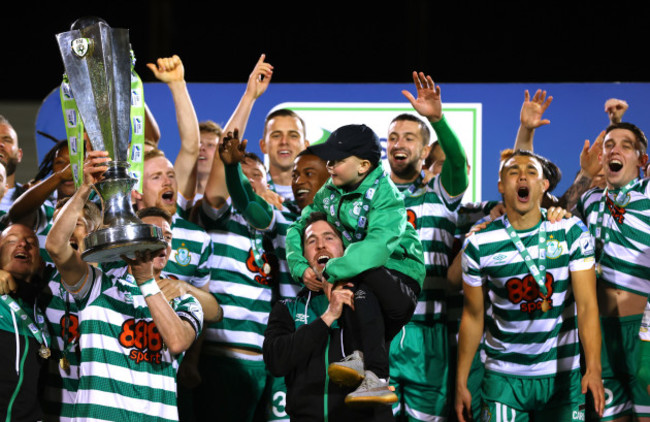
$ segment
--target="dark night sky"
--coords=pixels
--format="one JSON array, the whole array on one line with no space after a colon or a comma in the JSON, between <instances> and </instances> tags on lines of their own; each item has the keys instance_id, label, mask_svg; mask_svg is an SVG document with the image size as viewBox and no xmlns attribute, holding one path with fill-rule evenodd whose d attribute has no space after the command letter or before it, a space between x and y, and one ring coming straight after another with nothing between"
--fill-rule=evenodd
<instances>
[{"instance_id":1,"label":"dark night sky","mask_svg":"<svg viewBox=\"0 0 650 422\"><path fill-rule=\"evenodd\" d=\"M274 82L408 82L413 69L431 73L438 82L567 82L650 81L650 73L644 59L648 48L648 12L645 7L600 7L584 2L585 7L558 8L539 4L507 5L502 2L455 2L453 6L429 0L404 0L379 7L377 2L273 2L281 6L239 1L230 3L162 0L116 0L109 2L50 2L37 6L27 1L13 3L14 11L3 10L2 62L0 100L40 100L59 83L63 69L54 35L68 30L71 22L80 16L95 15L102 17L113 27L129 28L131 39L138 61L136 69L146 82L153 79L143 64L158 57L179 54L186 67L186 79L190 82L244 82L252 65L262 52L275 67Z\"/></svg>"}]
</instances>

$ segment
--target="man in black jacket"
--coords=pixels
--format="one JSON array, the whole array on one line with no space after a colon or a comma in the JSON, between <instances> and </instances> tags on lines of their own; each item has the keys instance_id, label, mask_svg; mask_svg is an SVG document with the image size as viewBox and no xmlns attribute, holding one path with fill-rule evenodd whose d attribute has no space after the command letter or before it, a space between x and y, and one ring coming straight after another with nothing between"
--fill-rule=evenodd
<instances>
[{"instance_id":1,"label":"man in black jacket","mask_svg":"<svg viewBox=\"0 0 650 422\"><path fill-rule=\"evenodd\" d=\"M347 283L339 283L333 289L328 299L322 291L314 292L304 288L295 298L277 302L270 315L263 345L264 360L272 375L285 377L287 389L287 401L286 410L292 421L313 420L332 421L394 421L390 406L376 406L364 408L352 408L344 404L345 397L353 388L339 386L331 382L327 374L328 363L338 362L358 348L351 337L342 330L337 321L341 315L344 304L354 309L353 294ZM303 236L304 255L312 267L322 270L329 259L341 256L344 250L340 234L326 219L326 214L314 212L308 219Z\"/></svg>"}]
</instances>

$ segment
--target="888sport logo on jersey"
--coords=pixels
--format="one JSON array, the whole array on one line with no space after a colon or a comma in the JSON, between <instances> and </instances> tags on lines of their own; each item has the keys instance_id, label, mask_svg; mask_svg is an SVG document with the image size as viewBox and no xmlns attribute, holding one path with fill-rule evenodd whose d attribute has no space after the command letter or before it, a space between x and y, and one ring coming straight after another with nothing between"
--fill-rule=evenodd
<instances>
[{"instance_id":1,"label":"888sport logo on jersey","mask_svg":"<svg viewBox=\"0 0 650 422\"><path fill-rule=\"evenodd\" d=\"M133 360L138 364L143 361L159 364L162 362L162 357L163 341L160 333L152 320L137 320L132 318L125 321L122 325L120 334L118 339L123 348L132 349L129 354L129 359Z\"/></svg>"}]
</instances>

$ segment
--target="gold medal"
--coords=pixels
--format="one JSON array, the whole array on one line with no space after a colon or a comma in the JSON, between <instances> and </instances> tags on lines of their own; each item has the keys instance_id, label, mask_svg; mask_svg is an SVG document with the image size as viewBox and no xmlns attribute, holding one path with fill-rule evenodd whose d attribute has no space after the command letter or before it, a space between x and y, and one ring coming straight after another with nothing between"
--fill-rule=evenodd
<instances>
[{"instance_id":1,"label":"gold medal","mask_svg":"<svg viewBox=\"0 0 650 422\"><path fill-rule=\"evenodd\" d=\"M596 273L598 277L602 276L602 267L600 263L597 263L596 268Z\"/></svg>"},{"instance_id":2,"label":"gold medal","mask_svg":"<svg viewBox=\"0 0 650 422\"><path fill-rule=\"evenodd\" d=\"M541 304L541 308L542 312L546 313L547 312L551 309L551 306L548 299L546 298L544 298Z\"/></svg>"},{"instance_id":3,"label":"gold medal","mask_svg":"<svg viewBox=\"0 0 650 422\"><path fill-rule=\"evenodd\" d=\"M44 359L48 359L51 355L51 351L50 350L47 346L43 345L41 345L38 352L40 357Z\"/></svg>"},{"instance_id":4,"label":"gold medal","mask_svg":"<svg viewBox=\"0 0 650 422\"><path fill-rule=\"evenodd\" d=\"M270 267L269 263L264 263L263 268L263 272L268 275L270 274L271 270L271 265Z\"/></svg>"},{"instance_id":5,"label":"gold medal","mask_svg":"<svg viewBox=\"0 0 650 422\"><path fill-rule=\"evenodd\" d=\"M60 368L66 372L68 372L70 368L70 364L69 361L66 356L62 356L64 357L60 358L59 363Z\"/></svg>"}]
</instances>

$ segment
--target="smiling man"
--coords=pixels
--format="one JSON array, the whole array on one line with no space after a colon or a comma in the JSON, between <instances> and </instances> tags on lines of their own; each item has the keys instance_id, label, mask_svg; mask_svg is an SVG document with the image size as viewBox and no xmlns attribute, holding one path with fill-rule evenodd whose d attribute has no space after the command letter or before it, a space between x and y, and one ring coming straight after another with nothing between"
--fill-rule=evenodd
<instances>
[{"instance_id":1,"label":"smiling man","mask_svg":"<svg viewBox=\"0 0 650 422\"><path fill-rule=\"evenodd\" d=\"M537 420L584 421L584 395L588 390L593 395L596 409L601 415L604 401L600 361L600 331L596 301L593 242L585 226L575 217L550 223L541 207L541 200L557 170L556 166L542 157L527 151L518 150L503 164L498 185L507 213L467 239L462 258L465 303L460 327L456 393L456 413L461 422L470 419L472 397L467 385L471 365L482 337L486 356L482 393L482 420ZM586 373L581 378L580 357L580 342L584 350Z\"/></svg>"},{"instance_id":2,"label":"smiling man","mask_svg":"<svg viewBox=\"0 0 650 422\"><path fill-rule=\"evenodd\" d=\"M162 274L171 252L172 233L169 214L154 206L137 212L144 223L158 226L163 232L167 245L163 250L136 253L133 259L123 257L127 265L109 277L100 270L84 262L70 242L84 205L88 200L92 185L106 168L86 164L83 183L57 216L47 240L46 247L61 275L62 284L75 300L79 310L79 345L81 353L79 388L76 394L73 419L130 420L178 420L176 401L176 375L181 356L192 344L201 331L203 320L201 305L195 297L183 292L170 294L169 284Z\"/></svg>"},{"instance_id":3,"label":"smiling man","mask_svg":"<svg viewBox=\"0 0 650 422\"><path fill-rule=\"evenodd\" d=\"M287 388L286 410L292 421L394 421L389 406L370 407L365 409L355 409L345 405L345 398L354 388L339 386L327 377L327 363L338 361L355 350L354 337L341 328L338 321L345 305L354 309L354 301L350 283L342 282L333 287L329 298L322 291L314 292L304 287L296 297L278 302L271 311L264 341L264 359L270 371L275 375L285 379ZM315 212L308 217L303 236L304 256L311 267L320 273L330 259L342 256L344 252L341 234L329 223L324 213Z\"/></svg>"},{"instance_id":4,"label":"smiling man","mask_svg":"<svg viewBox=\"0 0 650 422\"><path fill-rule=\"evenodd\" d=\"M260 141L260 147L263 153L267 154L269 158L269 165L268 180L272 190L278 193L287 200L293 200L293 193L291 189L291 179L295 156L308 146L309 142L305 138L306 134L305 123L295 112L287 109L280 109L274 111L267 116L265 121L263 137Z\"/></svg>"},{"instance_id":5,"label":"smiling man","mask_svg":"<svg viewBox=\"0 0 650 422\"><path fill-rule=\"evenodd\" d=\"M436 87L431 77L413 72L413 77L417 93L417 99L407 92L403 91L416 111L432 125L438 139L438 150L449 157L441 166L439 174L428 183L424 183L423 163L429 154L430 132L425 122L412 114L402 114L395 117L388 128L387 151L391 172L390 177L404 197L408 220L416 230L423 245L426 275L413 317L391 344L390 355L390 377L400 401L394 405L394 412L398 415L408 415L409 420L429 420L444 421L449 412L448 397L449 358L447 347L447 332L445 306L446 273L453 244L458 208L468 183L465 152L459 140L443 115L440 88Z\"/></svg>"},{"instance_id":6,"label":"smiling man","mask_svg":"<svg viewBox=\"0 0 650 422\"><path fill-rule=\"evenodd\" d=\"M37 319L41 314L36 299L40 286L40 272L42 263L39 254L38 239L29 227L13 223L0 234L0 349L3 358L0 367L0 417L4 420L41 420L42 414L37 395L40 368L48 357L47 353L40 354L39 350L49 350L49 337L46 326ZM29 329L28 324L34 320L38 323L36 331Z\"/></svg>"},{"instance_id":7,"label":"smiling man","mask_svg":"<svg viewBox=\"0 0 650 422\"><path fill-rule=\"evenodd\" d=\"M602 363L603 367L603 380L608 398L603 420L629 421L634 416L642 421L650 421L650 397L635 377L639 344L639 328L644 310L648 306L648 296L650 292L650 236L650 180L638 178L647 161L647 139L643 132L633 124L623 122L610 125L606 130L601 161L607 185L603 188L595 188L585 193L578 204L578 213L589 226L590 231L596 240L596 250L598 285L598 299L603 337Z\"/></svg>"},{"instance_id":8,"label":"smiling man","mask_svg":"<svg viewBox=\"0 0 650 422\"><path fill-rule=\"evenodd\" d=\"M316 193L325 183L329 179L329 174L326 167L326 162L319 157L307 151L303 151L295 158L292 174L291 185L296 204L300 210L311 204Z\"/></svg>"},{"instance_id":9,"label":"smiling man","mask_svg":"<svg viewBox=\"0 0 650 422\"><path fill-rule=\"evenodd\" d=\"M22 161L22 149L19 147L17 134L9 121L4 116L0 115L0 162L5 166L7 177L6 181L7 189L5 195L0 202L0 210L7 212L13 202L23 191L22 185L15 182L15 173L17 165Z\"/></svg>"},{"instance_id":10,"label":"smiling man","mask_svg":"<svg viewBox=\"0 0 650 422\"><path fill-rule=\"evenodd\" d=\"M143 194L133 191L137 210L148 207L156 207L167 211L172 217L171 227L173 232L172 251L164 271L167 277L184 281L195 287L209 292L210 273L209 260L212 253L212 244L210 238L201 227L187 220L181 216L181 207L177 203L179 193L175 169L171 162L165 157L162 151L155 149L145 154L143 177ZM213 306L203 310L210 321L217 315L217 307Z\"/></svg>"}]
</instances>

